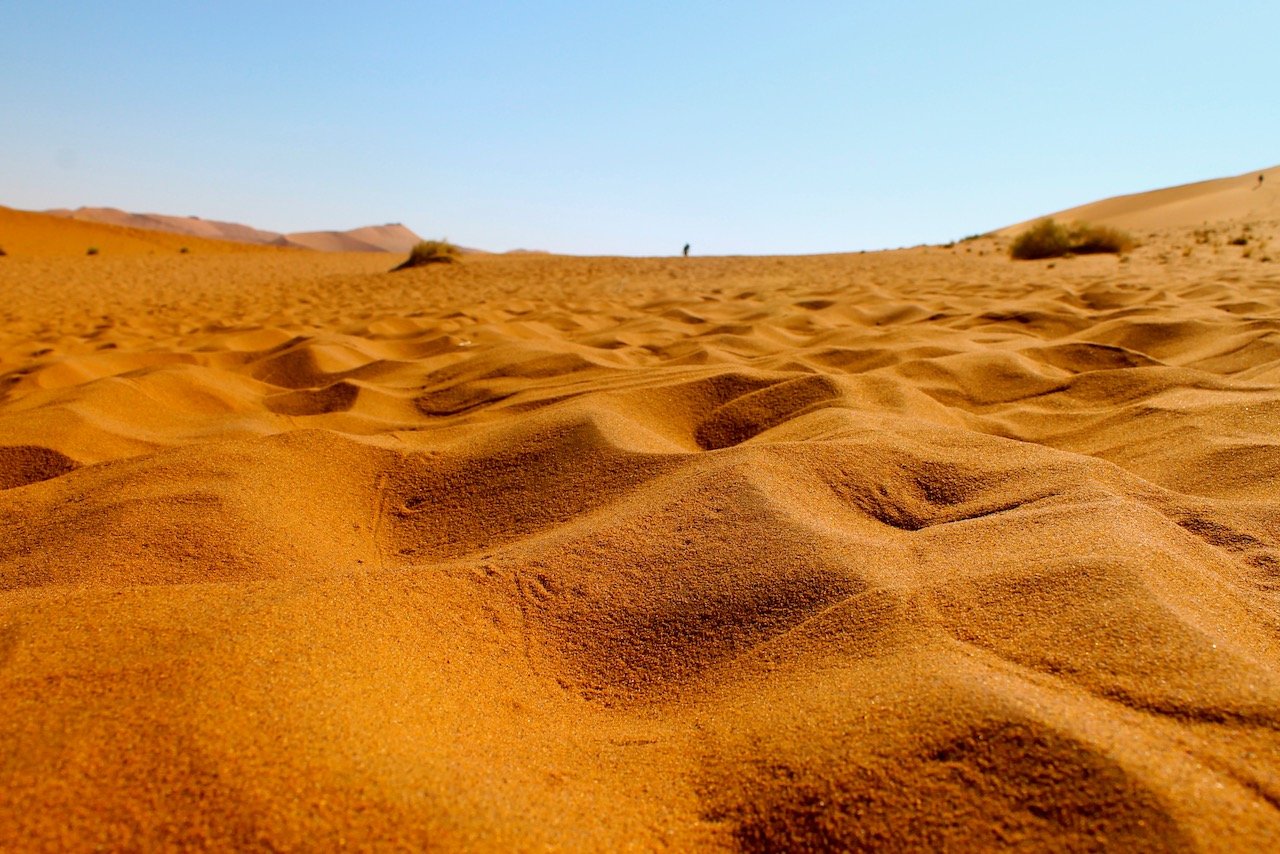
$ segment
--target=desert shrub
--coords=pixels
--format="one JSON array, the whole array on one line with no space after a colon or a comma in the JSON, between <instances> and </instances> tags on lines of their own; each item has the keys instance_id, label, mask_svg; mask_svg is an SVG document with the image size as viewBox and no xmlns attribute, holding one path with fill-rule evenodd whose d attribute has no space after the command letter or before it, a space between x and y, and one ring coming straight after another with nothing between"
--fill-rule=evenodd
<instances>
[{"instance_id":1,"label":"desert shrub","mask_svg":"<svg viewBox=\"0 0 1280 854\"><path fill-rule=\"evenodd\" d=\"M1075 254L1122 253L1132 249L1135 241L1126 233L1113 227L1079 224L1074 226L1070 234L1071 249Z\"/></svg>"},{"instance_id":2,"label":"desert shrub","mask_svg":"<svg viewBox=\"0 0 1280 854\"><path fill-rule=\"evenodd\" d=\"M90 246L87 250L86 255L93 256L99 254L99 248Z\"/></svg>"},{"instance_id":3,"label":"desert shrub","mask_svg":"<svg viewBox=\"0 0 1280 854\"><path fill-rule=\"evenodd\" d=\"M1016 237L1010 249L1011 258L1022 260L1033 260L1054 257L1067 257L1078 254L1115 253L1124 253L1134 246L1134 241L1126 232L1110 227L1076 223L1069 227L1063 226L1051 219L1044 219L1029 228Z\"/></svg>"},{"instance_id":4,"label":"desert shrub","mask_svg":"<svg viewBox=\"0 0 1280 854\"><path fill-rule=\"evenodd\" d=\"M180 254L189 254L190 251L188 247L184 246L179 249Z\"/></svg>"},{"instance_id":5,"label":"desert shrub","mask_svg":"<svg viewBox=\"0 0 1280 854\"><path fill-rule=\"evenodd\" d=\"M460 253L457 247L446 240L423 240L414 245L407 260L393 270L399 270L439 263L451 263L457 260Z\"/></svg>"},{"instance_id":6,"label":"desert shrub","mask_svg":"<svg viewBox=\"0 0 1280 854\"><path fill-rule=\"evenodd\" d=\"M1069 236L1066 229L1051 219L1044 219L1029 228L1016 237L1010 249L1011 258L1022 260L1033 260L1062 256L1070 250Z\"/></svg>"},{"instance_id":7,"label":"desert shrub","mask_svg":"<svg viewBox=\"0 0 1280 854\"><path fill-rule=\"evenodd\" d=\"M4 247L0 247L0 257L3 257L7 255L7 254L3 248Z\"/></svg>"},{"instance_id":8,"label":"desert shrub","mask_svg":"<svg viewBox=\"0 0 1280 854\"><path fill-rule=\"evenodd\" d=\"M1248 244L1248 238L1244 236L1239 236L1229 241L1229 245L1236 246L1244 246Z\"/></svg>"}]
</instances>

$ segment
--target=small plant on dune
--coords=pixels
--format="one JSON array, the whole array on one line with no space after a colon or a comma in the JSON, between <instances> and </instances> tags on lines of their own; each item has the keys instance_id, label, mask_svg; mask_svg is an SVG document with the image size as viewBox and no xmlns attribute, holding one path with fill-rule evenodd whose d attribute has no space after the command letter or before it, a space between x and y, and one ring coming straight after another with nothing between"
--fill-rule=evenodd
<instances>
[{"instance_id":1,"label":"small plant on dune","mask_svg":"<svg viewBox=\"0 0 1280 854\"><path fill-rule=\"evenodd\" d=\"M1066 229L1051 219L1044 219L1021 233L1014 241L1010 250L1011 257L1020 260L1033 260L1063 256L1070 248L1069 236Z\"/></svg>"},{"instance_id":2,"label":"small plant on dune","mask_svg":"<svg viewBox=\"0 0 1280 854\"><path fill-rule=\"evenodd\" d=\"M1107 253L1118 254L1130 250L1134 245L1133 239L1126 233L1114 227L1079 224L1071 230L1072 251L1077 254L1092 254Z\"/></svg>"},{"instance_id":3,"label":"small plant on dune","mask_svg":"<svg viewBox=\"0 0 1280 854\"><path fill-rule=\"evenodd\" d=\"M1077 254L1122 253L1134 247L1134 241L1128 234L1115 228L1078 223L1068 227L1059 224L1051 219L1045 219L1032 226L1017 236L1010 249L1010 257L1019 260L1034 260L1055 257L1066 257Z\"/></svg>"},{"instance_id":4,"label":"small plant on dune","mask_svg":"<svg viewBox=\"0 0 1280 854\"><path fill-rule=\"evenodd\" d=\"M188 247L184 246L179 249L180 254L189 254L190 251Z\"/></svg>"},{"instance_id":5,"label":"small plant on dune","mask_svg":"<svg viewBox=\"0 0 1280 854\"><path fill-rule=\"evenodd\" d=\"M91 247L86 250L86 255L91 256L99 255L99 251L97 247Z\"/></svg>"},{"instance_id":6,"label":"small plant on dune","mask_svg":"<svg viewBox=\"0 0 1280 854\"><path fill-rule=\"evenodd\" d=\"M1236 246L1244 246L1248 244L1248 238L1244 236L1239 236L1229 241L1229 245Z\"/></svg>"},{"instance_id":7,"label":"small plant on dune","mask_svg":"<svg viewBox=\"0 0 1280 854\"><path fill-rule=\"evenodd\" d=\"M0 247L0 257L3 257L7 255L7 254L3 248L4 247Z\"/></svg>"},{"instance_id":8,"label":"small plant on dune","mask_svg":"<svg viewBox=\"0 0 1280 854\"><path fill-rule=\"evenodd\" d=\"M458 259L460 252L458 248L446 240L423 240L414 245L407 260L393 269L393 271L407 269L437 263L453 263Z\"/></svg>"}]
</instances>

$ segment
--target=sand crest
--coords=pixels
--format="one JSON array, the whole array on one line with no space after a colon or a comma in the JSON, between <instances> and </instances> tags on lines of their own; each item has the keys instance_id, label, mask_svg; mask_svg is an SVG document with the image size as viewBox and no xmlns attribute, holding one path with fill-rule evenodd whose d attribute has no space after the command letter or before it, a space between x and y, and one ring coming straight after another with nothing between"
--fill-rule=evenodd
<instances>
[{"instance_id":1,"label":"sand crest","mask_svg":"<svg viewBox=\"0 0 1280 854\"><path fill-rule=\"evenodd\" d=\"M1126 257L1011 263L996 239L886 253L788 258L627 259L489 255L391 275L386 255L257 252L71 253L84 236L31 227L0 267L0 849L424 847L479 850L954 848L1266 850L1280 835L1280 502L1280 264L1261 261L1276 224L1255 221L1249 248L1170 229Z\"/></svg>"},{"instance_id":2,"label":"sand crest","mask_svg":"<svg viewBox=\"0 0 1280 854\"><path fill-rule=\"evenodd\" d=\"M239 223L211 220L190 216L179 216L150 213L131 213L116 208L83 207L75 209L55 209L43 213L86 223L103 224L140 230L157 231L218 241L227 241L283 247L304 248L322 251L407 253L421 238L402 224L368 226L342 231L323 231L284 233L265 230ZM65 229L49 229L51 233Z\"/></svg>"},{"instance_id":3,"label":"sand crest","mask_svg":"<svg viewBox=\"0 0 1280 854\"><path fill-rule=\"evenodd\" d=\"M1057 212L1049 216L1068 222L1076 220L1128 229L1162 231L1172 229L1191 229L1231 221L1246 223L1280 220L1280 165L1231 177L1215 179L1110 198ZM999 230L999 235L1014 235L1030 223L1021 223Z\"/></svg>"}]
</instances>

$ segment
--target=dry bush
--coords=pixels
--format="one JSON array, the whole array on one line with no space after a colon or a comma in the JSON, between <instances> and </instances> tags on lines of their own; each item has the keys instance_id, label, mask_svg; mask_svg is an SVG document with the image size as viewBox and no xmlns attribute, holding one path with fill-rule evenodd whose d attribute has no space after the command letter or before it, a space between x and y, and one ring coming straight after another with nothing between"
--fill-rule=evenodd
<instances>
[{"instance_id":1,"label":"dry bush","mask_svg":"<svg viewBox=\"0 0 1280 854\"><path fill-rule=\"evenodd\" d=\"M1125 232L1109 226L1094 226L1086 224L1076 224L1071 232L1071 250L1077 254L1122 253L1130 250L1135 245L1132 237Z\"/></svg>"},{"instance_id":2,"label":"dry bush","mask_svg":"<svg viewBox=\"0 0 1280 854\"><path fill-rule=\"evenodd\" d=\"M1022 260L1034 260L1053 257L1060 257L1070 251L1069 235L1066 229L1051 219L1044 219L1029 228L1016 237L1010 249L1011 258Z\"/></svg>"},{"instance_id":3,"label":"dry bush","mask_svg":"<svg viewBox=\"0 0 1280 854\"><path fill-rule=\"evenodd\" d=\"M1135 245L1132 237L1121 230L1106 226L1096 226L1083 223L1076 223L1069 227L1062 226L1051 219L1044 219L1017 235L1010 249L1011 258L1022 260L1032 260L1081 254L1114 253L1118 254L1129 251Z\"/></svg>"},{"instance_id":4,"label":"dry bush","mask_svg":"<svg viewBox=\"0 0 1280 854\"><path fill-rule=\"evenodd\" d=\"M458 259L460 252L457 247L446 240L423 240L414 245L407 260L392 270L400 270L438 263L452 263Z\"/></svg>"}]
</instances>

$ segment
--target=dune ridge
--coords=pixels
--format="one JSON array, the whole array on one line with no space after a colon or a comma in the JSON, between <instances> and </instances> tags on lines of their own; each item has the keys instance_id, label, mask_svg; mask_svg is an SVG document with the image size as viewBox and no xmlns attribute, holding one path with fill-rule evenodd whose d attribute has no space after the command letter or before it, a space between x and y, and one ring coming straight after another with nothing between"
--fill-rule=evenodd
<instances>
[{"instance_id":1,"label":"dune ridge","mask_svg":"<svg viewBox=\"0 0 1280 854\"><path fill-rule=\"evenodd\" d=\"M129 255L178 253L183 251L209 253L274 251L275 247L259 246L192 235L180 235L160 230L111 223L63 219L53 215L18 210L0 206L0 248L9 256L43 259L87 254L90 249L103 253Z\"/></svg>"},{"instance_id":2,"label":"dune ridge","mask_svg":"<svg viewBox=\"0 0 1280 854\"><path fill-rule=\"evenodd\" d=\"M1280 516L1273 485L1280 470L1280 267L1186 234L1149 240L1131 255L1034 264L1008 261L995 239L897 252L788 258L639 259L489 256L390 275L383 256L294 254L0 260L0 469L0 847L398 847L615 850L1040 849L1262 850L1280 834Z\"/></svg>"},{"instance_id":3,"label":"dune ridge","mask_svg":"<svg viewBox=\"0 0 1280 854\"><path fill-rule=\"evenodd\" d=\"M1056 212L1048 216L1064 222L1078 221L1127 229L1162 232L1232 222L1272 221L1280 218L1280 165L1238 175L1113 197ZM994 234L1008 237L1016 234L1036 221L1030 220L999 229Z\"/></svg>"},{"instance_id":4,"label":"dune ridge","mask_svg":"<svg viewBox=\"0 0 1280 854\"><path fill-rule=\"evenodd\" d=\"M406 253L422 238L400 223L362 227L343 231L337 230L285 233L265 230L238 223L204 219L193 216L178 216L150 213L132 213L110 207L82 207L74 209L51 209L42 213L77 221L97 223L144 230L152 230L216 240L310 249L321 251Z\"/></svg>"}]
</instances>

